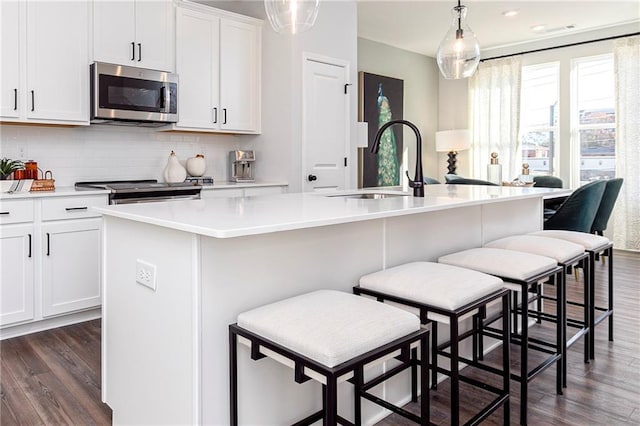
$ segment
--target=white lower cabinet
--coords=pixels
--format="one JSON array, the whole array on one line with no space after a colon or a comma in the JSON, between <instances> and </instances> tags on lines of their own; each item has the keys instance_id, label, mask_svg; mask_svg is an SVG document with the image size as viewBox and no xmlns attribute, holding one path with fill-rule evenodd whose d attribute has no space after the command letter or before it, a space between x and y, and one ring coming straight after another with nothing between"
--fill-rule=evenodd
<instances>
[{"instance_id":1,"label":"white lower cabinet","mask_svg":"<svg viewBox=\"0 0 640 426\"><path fill-rule=\"evenodd\" d=\"M33 242L34 228L33 224L23 224L21 225L0 225L0 260L1 264L0 273L0 326L34 319L34 263Z\"/></svg>"},{"instance_id":2,"label":"white lower cabinet","mask_svg":"<svg viewBox=\"0 0 640 426\"><path fill-rule=\"evenodd\" d=\"M92 196L47 197L22 200L0 200L0 330L0 337L4 338L88 319L80 319L88 311L101 305L101 266L102 238L101 234L102 218L90 207L109 203L106 195Z\"/></svg>"},{"instance_id":3,"label":"white lower cabinet","mask_svg":"<svg viewBox=\"0 0 640 426\"><path fill-rule=\"evenodd\" d=\"M101 250L101 219L84 219L80 220L53 222L43 224L41 233L43 253L42 262L42 312L44 317L99 306L101 302L101 270L100 266Z\"/></svg>"}]
</instances>

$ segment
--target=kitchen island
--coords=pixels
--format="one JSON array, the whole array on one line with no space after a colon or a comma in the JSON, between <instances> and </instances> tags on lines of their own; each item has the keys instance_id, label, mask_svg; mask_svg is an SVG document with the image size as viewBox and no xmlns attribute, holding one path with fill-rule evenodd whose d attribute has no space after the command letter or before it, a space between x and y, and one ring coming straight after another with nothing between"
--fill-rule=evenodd
<instances>
[{"instance_id":1,"label":"kitchen island","mask_svg":"<svg viewBox=\"0 0 640 426\"><path fill-rule=\"evenodd\" d=\"M493 239L542 229L543 197L568 194L568 190L457 185L427 185L424 198L415 198L407 194L378 199L331 196L340 194L288 194L101 207L97 210L104 215L103 370L103 399L113 410L113 424L196 424L225 425L229 423L228 359L228 327L240 312L284 298L322 288L350 291L361 275L410 261L432 261L447 253L478 246ZM239 414L241 424L260 425L290 424L319 408L321 402L320 385L312 380L300 385L293 382L293 371L268 358L256 362L250 361L248 348L240 347L239 352ZM399 377L379 387L380 395L399 404L409 401L407 377ZM363 417L368 425L383 418L385 410L363 401ZM350 418L352 392L347 382L339 388L344 401L338 406L343 416Z\"/></svg>"}]
</instances>

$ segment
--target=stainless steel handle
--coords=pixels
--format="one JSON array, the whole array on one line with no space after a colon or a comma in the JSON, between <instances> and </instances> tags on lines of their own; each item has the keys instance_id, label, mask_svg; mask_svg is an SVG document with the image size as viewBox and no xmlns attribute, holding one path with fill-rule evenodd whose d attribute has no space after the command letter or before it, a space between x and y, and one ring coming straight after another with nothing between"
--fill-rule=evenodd
<instances>
[{"instance_id":1,"label":"stainless steel handle","mask_svg":"<svg viewBox=\"0 0 640 426\"><path fill-rule=\"evenodd\" d=\"M223 108L223 124L227 124L227 109L225 108Z\"/></svg>"},{"instance_id":2,"label":"stainless steel handle","mask_svg":"<svg viewBox=\"0 0 640 426\"><path fill-rule=\"evenodd\" d=\"M34 90L31 90L31 99L32 105L31 110L32 112L35 111L35 95Z\"/></svg>"},{"instance_id":3,"label":"stainless steel handle","mask_svg":"<svg viewBox=\"0 0 640 426\"><path fill-rule=\"evenodd\" d=\"M214 117L213 119L213 123L216 124L218 120L217 113L217 107L214 107L213 110Z\"/></svg>"},{"instance_id":4,"label":"stainless steel handle","mask_svg":"<svg viewBox=\"0 0 640 426\"><path fill-rule=\"evenodd\" d=\"M132 57L131 59L132 61L135 60L135 42L131 42L132 52Z\"/></svg>"},{"instance_id":5,"label":"stainless steel handle","mask_svg":"<svg viewBox=\"0 0 640 426\"><path fill-rule=\"evenodd\" d=\"M47 250L46 255L49 256L50 256L50 233L46 233L47 241Z\"/></svg>"},{"instance_id":6,"label":"stainless steel handle","mask_svg":"<svg viewBox=\"0 0 640 426\"><path fill-rule=\"evenodd\" d=\"M18 89L16 88L14 88L14 110L17 110L18 103Z\"/></svg>"},{"instance_id":7,"label":"stainless steel handle","mask_svg":"<svg viewBox=\"0 0 640 426\"><path fill-rule=\"evenodd\" d=\"M170 113L171 95L170 86L167 84L161 87L161 96L162 104L161 111L163 112Z\"/></svg>"},{"instance_id":8,"label":"stainless steel handle","mask_svg":"<svg viewBox=\"0 0 640 426\"><path fill-rule=\"evenodd\" d=\"M84 207L68 207L64 209L67 211L81 211L88 210L88 207L86 206L82 206Z\"/></svg>"},{"instance_id":9,"label":"stainless steel handle","mask_svg":"<svg viewBox=\"0 0 640 426\"><path fill-rule=\"evenodd\" d=\"M141 43L138 43L138 62L142 61L141 60L142 53L141 52Z\"/></svg>"},{"instance_id":10,"label":"stainless steel handle","mask_svg":"<svg viewBox=\"0 0 640 426\"><path fill-rule=\"evenodd\" d=\"M28 251L28 257L31 258L32 256L32 235L30 234L28 234L28 240L29 244Z\"/></svg>"}]
</instances>

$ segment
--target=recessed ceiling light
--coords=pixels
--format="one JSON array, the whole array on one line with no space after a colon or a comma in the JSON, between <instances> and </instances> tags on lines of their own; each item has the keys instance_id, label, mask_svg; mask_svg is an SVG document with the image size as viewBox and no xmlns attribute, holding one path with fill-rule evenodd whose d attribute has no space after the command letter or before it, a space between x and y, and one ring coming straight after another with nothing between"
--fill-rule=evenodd
<instances>
[{"instance_id":1,"label":"recessed ceiling light","mask_svg":"<svg viewBox=\"0 0 640 426\"><path fill-rule=\"evenodd\" d=\"M502 15L506 17L512 17L518 14L520 12L517 10L509 10L502 12Z\"/></svg>"},{"instance_id":2,"label":"recessed ceiling light","mask_svg":"<svg viewBox=\"0 0 640 426\"><path fill-rule=\"evenodd\" d=\"M540 24L532 27L531 28L534 32L538 32L544 30L546 26L544 24Z\"/></svg>"}]
</instances>

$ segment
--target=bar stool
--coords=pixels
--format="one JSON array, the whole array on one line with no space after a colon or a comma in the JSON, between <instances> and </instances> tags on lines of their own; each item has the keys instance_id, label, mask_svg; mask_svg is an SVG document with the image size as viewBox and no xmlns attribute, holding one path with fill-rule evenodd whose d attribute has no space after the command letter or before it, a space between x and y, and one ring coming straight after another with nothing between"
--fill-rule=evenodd
<instances>
[{"instance_id":1,"label":"bar stool","mask_svg":"<svg viewBox=\"0 0 640 426\"><path fill-rule=\"evenodd\" d=\"M432 382L432 389L436 388L438 372L449 375L451 383L451 425L460 424L460 391L459 382L462 381L495 394L495 398L484 408L465 424L477 424L502 406L504 411L504 423L509 425L510 409L509 395L510 389L509 318L509 292L503 289L502 280L482 273L452 266L429 262L413 262L366 275L360 278L359 285L353 288L355 294L374 297L379 301L392 303L396 306L404 307L418 315L422 324L434 323L431 330L432 336L431 350ZM503 352L502 357L502 370L497 370L480 363L475 351L471 360L459 354L459 343L470 336L477 339L478 318L484 315L487 304L502 299L502 312L504 319L501 336ZM460 374L460 362L500 376L503 382L501 389ZM449 325L450 330L449 341L439 346L437 339L437 323ZM473 316L473 325L471 330L467 332L460 331L460 321ZM438 366L438 354L450 358L450 370Z\"/></svg>"},{"instance_id":2,"label":"bar stool","mask_svg":"<svg viewBox=\"0 0 640 426\"><path fill-rule=\"evenodd\" d=\"M328 290L320 290L266 305L240 314L236 324L229 325L230 363L230 424L238 425L237 342L249 345L252 360L269 357L294 369L294 379L299 384L311 379L319 381L323 389L323 409L296 423L296 425L309 425L323 418L323 425L361 425L361 398L367 399L423 425L427 425L429 417L428 361L429 347L429 330L421 328L420 323L415 316L400 309L343 292ZM417 401L417 371L420 366L421 394L421 415L417 416L391 404L369 393L368 390L407 369L411 368L412 400ZM337 414L337 389L338 381L348 380L354 384L355 394L354 403L355 419L352 423ZM364 382L364 366L373 362L394 358L402 363L377 378ZM418 344L420 348L420 359L417 352Z\"/></svg>"},{"instance_id":3,"label":"bar stool","mask_svg":"<svg viewBox=\"0 0 640 426\"><path fill-rule=\"evenodd\" d=\"M570 268L589 262L588 256L585 252L583 246L566 241L545 237L529 235L517 235L508 237L493 241L484 246L488 248L496 248L517 251L549 257L555 259L558 265L562 267L561 281L557 281L557 290L562 286L566 297L566 276ZM591 359L590 352L590 309L591 280L589 274L590 266L586 266L583 281L583 302L565 301L570 305L583 307L583 319L579 320L572 318L568 318L567 311L562 321L566 323L565 330L566 348L569 348L583 336L585 340L584 355L584 362L588 363ZM543 320L552 321L559 321L559 316L550 314L541 310L543 300L556 300L544 294L538 286L538 307L537 318L539 323ZM565 355L562 360L563 366L563 386L567 387L567 359ZM577 332L569 338L566 333L566 326L577 328Z\"/></svg>"},{"instance_id":4,"label":"bar stool","mask_svg":"<svg viewBox=\"0 0 640 426\"><path fill-rule=\"evenodd\" d=\"M520 374L511 373L511 378L520 383L520 424L527 425L528 383L556 362L556 391L558 395L562 394L563 365L562 360L565 354L565 329L563 321L556 321L556 344L530 337L528 328L529 320L529 304L537 298L529 299L529 291L538 292L538 282L547 280L551 277L561 280L562 268L551 258L514 251L491 248L475 248L440 257L437 262L470 269L499 277L505 282L504 287L512 292L516 301L512 306L514 330L511 336L511 342L521 346L520 357ZM528 350L535 350L550 355L539 364L529 371L528 364ZM565 298L563 286L558 286L557 311L558 318L563 318L565 314ZM521 331L517 332L517 312L521 313ZM498 318L488 318L483 324L489 325ZM519 311L516 296L519 291L521 298ZM490 329L482 334L494 337ZM482 345L482 338L478 344Z\"/></svg>"},{"instance_id":5,"label":"bar stool","mask_svg":"<svg viewBox=\"0 0 640 426\"><path fill-rule=\"evenodd\" d=\"M613 245L609 239L602 236L581 232L557 230L546 230L534 232L528 235L533 235L558 239L571 242L582 246L589 257L589 271L588 276L591 281L589 287L590 287L589 306L591 310L589 318L589 329L594 331L589 333L590 358L595 359L595 326L601 323L604 319L608 318L608 340L613 342ZM595 270L596 258L600 255L604 255L609 258L608 267L608 305L606 308L595 305ZM602 312L596 319L596 311Z\"/></svg>"}]
</instances>

